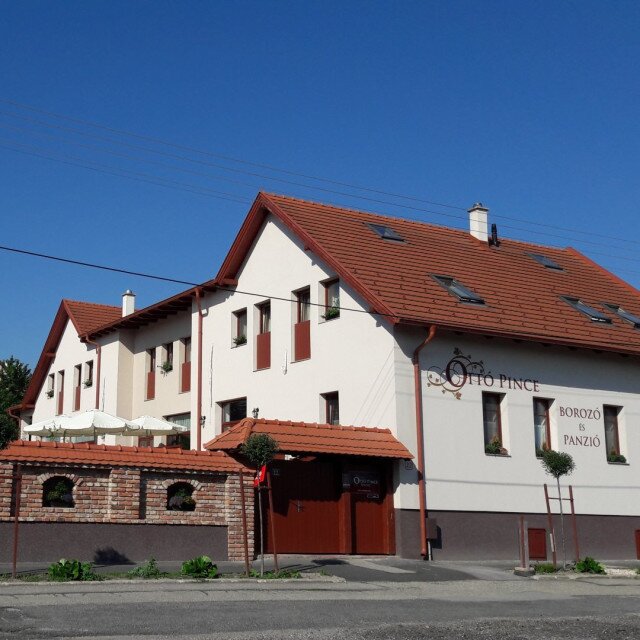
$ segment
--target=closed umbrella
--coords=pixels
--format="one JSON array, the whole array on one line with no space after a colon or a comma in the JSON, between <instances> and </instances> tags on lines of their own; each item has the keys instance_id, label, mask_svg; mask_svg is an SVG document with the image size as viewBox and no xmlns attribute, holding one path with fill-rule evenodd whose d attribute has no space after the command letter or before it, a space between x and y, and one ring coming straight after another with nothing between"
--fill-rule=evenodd
<instances>
[{"instance_id":1,"label":"closed umbrella","mask_svg":"<svg viewBox=\"0 0 640 640\"><path fill-rule=\"evenodd\" d=\"M130 421L132 427L127 435L146 436L158 436L175 435L189 432L189 428L160 418L145 415Z\"/></svg>"}]
</instances>

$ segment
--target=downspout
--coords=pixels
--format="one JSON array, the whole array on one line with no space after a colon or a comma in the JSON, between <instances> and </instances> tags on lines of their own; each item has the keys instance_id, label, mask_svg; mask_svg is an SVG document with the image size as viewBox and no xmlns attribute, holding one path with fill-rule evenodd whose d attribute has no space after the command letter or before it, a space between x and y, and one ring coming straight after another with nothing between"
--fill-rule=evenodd
<instances>
[{"instance_id":1,"label":"downspout","mask_svg":"<svg viewBox=\"0 0 640 640\"><path fill-rule=\"evenodd\" d=\"M427 336L415 350L412 359L414 370L415 402L416 420L416 428L418 463L418 478L420 525L421 539L421 554L424 559L428 559L426 515L427 511L425 480L425 454L422 397L421 386L421 374L419 361L420 353L425 346L434 338L437 329L436 325L430 325Z\"/></svg>"},{"instance_id":2,"label":"downspout","mask_svg":"<svg viewBox=\"0 0 640 640\"><path fill-rule=\"evenodd\" d=\"M21 432L21 419L20 415L16 415L12 412L17 408L15 407L10 407L7 409L7 413L10 417L15 419L17 423L18 429L18 437L20 440ZM20 408L22 408L22 405L20 405Z\"/></svg>"},{"instance_id":3,"label":"downspout","mask_svg":"<svg viewBox=\"0 0 640 640\"><path fill-rule=\"evenodd\" d=\"M96 366L96 390L95 409L98 410L100 409L100 389L101 361L101 346L96 342L89 339L88 336L85 336L85 342L92 345L96 348L97 361Z\"/></svg>"},{"instance_id":4,"label":"downspout","mask_svg":"<svg viewBox=\"0 0 640 640\"><path fill-rule=\"evenodd\" d=\"M202 358L203 348L202 342L203 330L203 316L201 302L201 292L199 286L195 290L195 297L198 310L198 353L197 357L198 361L197 366L197 397L196 420L197 429L196 448L199 452L202 448L202 364L203 356Z\"/></svg>"}]
</instances>

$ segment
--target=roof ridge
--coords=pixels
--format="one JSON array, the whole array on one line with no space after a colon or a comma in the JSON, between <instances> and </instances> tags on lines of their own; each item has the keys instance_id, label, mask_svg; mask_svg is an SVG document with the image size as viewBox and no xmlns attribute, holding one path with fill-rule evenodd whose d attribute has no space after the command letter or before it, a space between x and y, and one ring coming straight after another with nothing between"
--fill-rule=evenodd
<instances>
[{"instance_id":1,"label":"roof ridge","mask_svg":"<svg viewBox=\"0 0 640 640\"><path fill-rule=\"evenodd\" d=\"M63 298L62 300L67 303L85 305L97 306L110 309L120 309L120 305L110 305L103 303L92 302L80 300L76 300L67 298Z\"/></svg>"}]
</instances>

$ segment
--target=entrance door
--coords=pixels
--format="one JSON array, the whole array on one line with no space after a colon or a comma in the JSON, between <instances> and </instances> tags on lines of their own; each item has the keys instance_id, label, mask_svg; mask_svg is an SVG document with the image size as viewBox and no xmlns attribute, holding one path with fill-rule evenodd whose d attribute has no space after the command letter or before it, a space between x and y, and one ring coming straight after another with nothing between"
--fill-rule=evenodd
<instances>
[{"instance_id":1,"label":"entrance door","mask_svg":"<svg viewBox=\"0 0 640 640\"><path fill-rule=\"evenodd\" d=\"M637 558L640 559L640 530L636 530L635 533L636 544Z\"/></svg>"},{"instance_id":2,"label":"entrance door","mask_svg":"<svg viewBox=\"0 0 640 640\"><path fill-rule=\"evenodd\" d=\"M528 528L528 535L529 557L533 560L547 560L546 534L546 530L537 528L534 529Z\"/></svg>"},{"instance_id":3,"label":"entrance door","mask_svg":"<svg viewBox=\"0 0 640 640\"><path fill-rule=\"evenodd\" d=\"M274 506L274 518L277 552L282 553L311 553L328 554L341 552L339 507L341 494L339 469L336 462L315 461L311 462L288 461L275 461L271 470ZM266 524L266 547L269 552L273 551L270 524ZM265 522L268 522L268 514L267 495L266 490L263 495Z\"/></svg>"}]
</instances>

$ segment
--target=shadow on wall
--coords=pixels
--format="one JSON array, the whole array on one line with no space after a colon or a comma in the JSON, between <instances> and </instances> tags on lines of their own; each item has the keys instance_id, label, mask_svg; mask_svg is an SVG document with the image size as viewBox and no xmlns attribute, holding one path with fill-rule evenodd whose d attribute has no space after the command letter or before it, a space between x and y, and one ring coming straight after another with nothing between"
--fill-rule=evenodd
<instances>
[{"instance_id":1,"label":"shadow on wall","mask_svg":"<svg viewBox=\"0 0 640 640\"><path fill-rule=\"evenodd\" d=\"M96 550L93 559L94 564L104 565L135 564L129 558L112 547L103 547Z\"/></svg>"}]
</instances>

